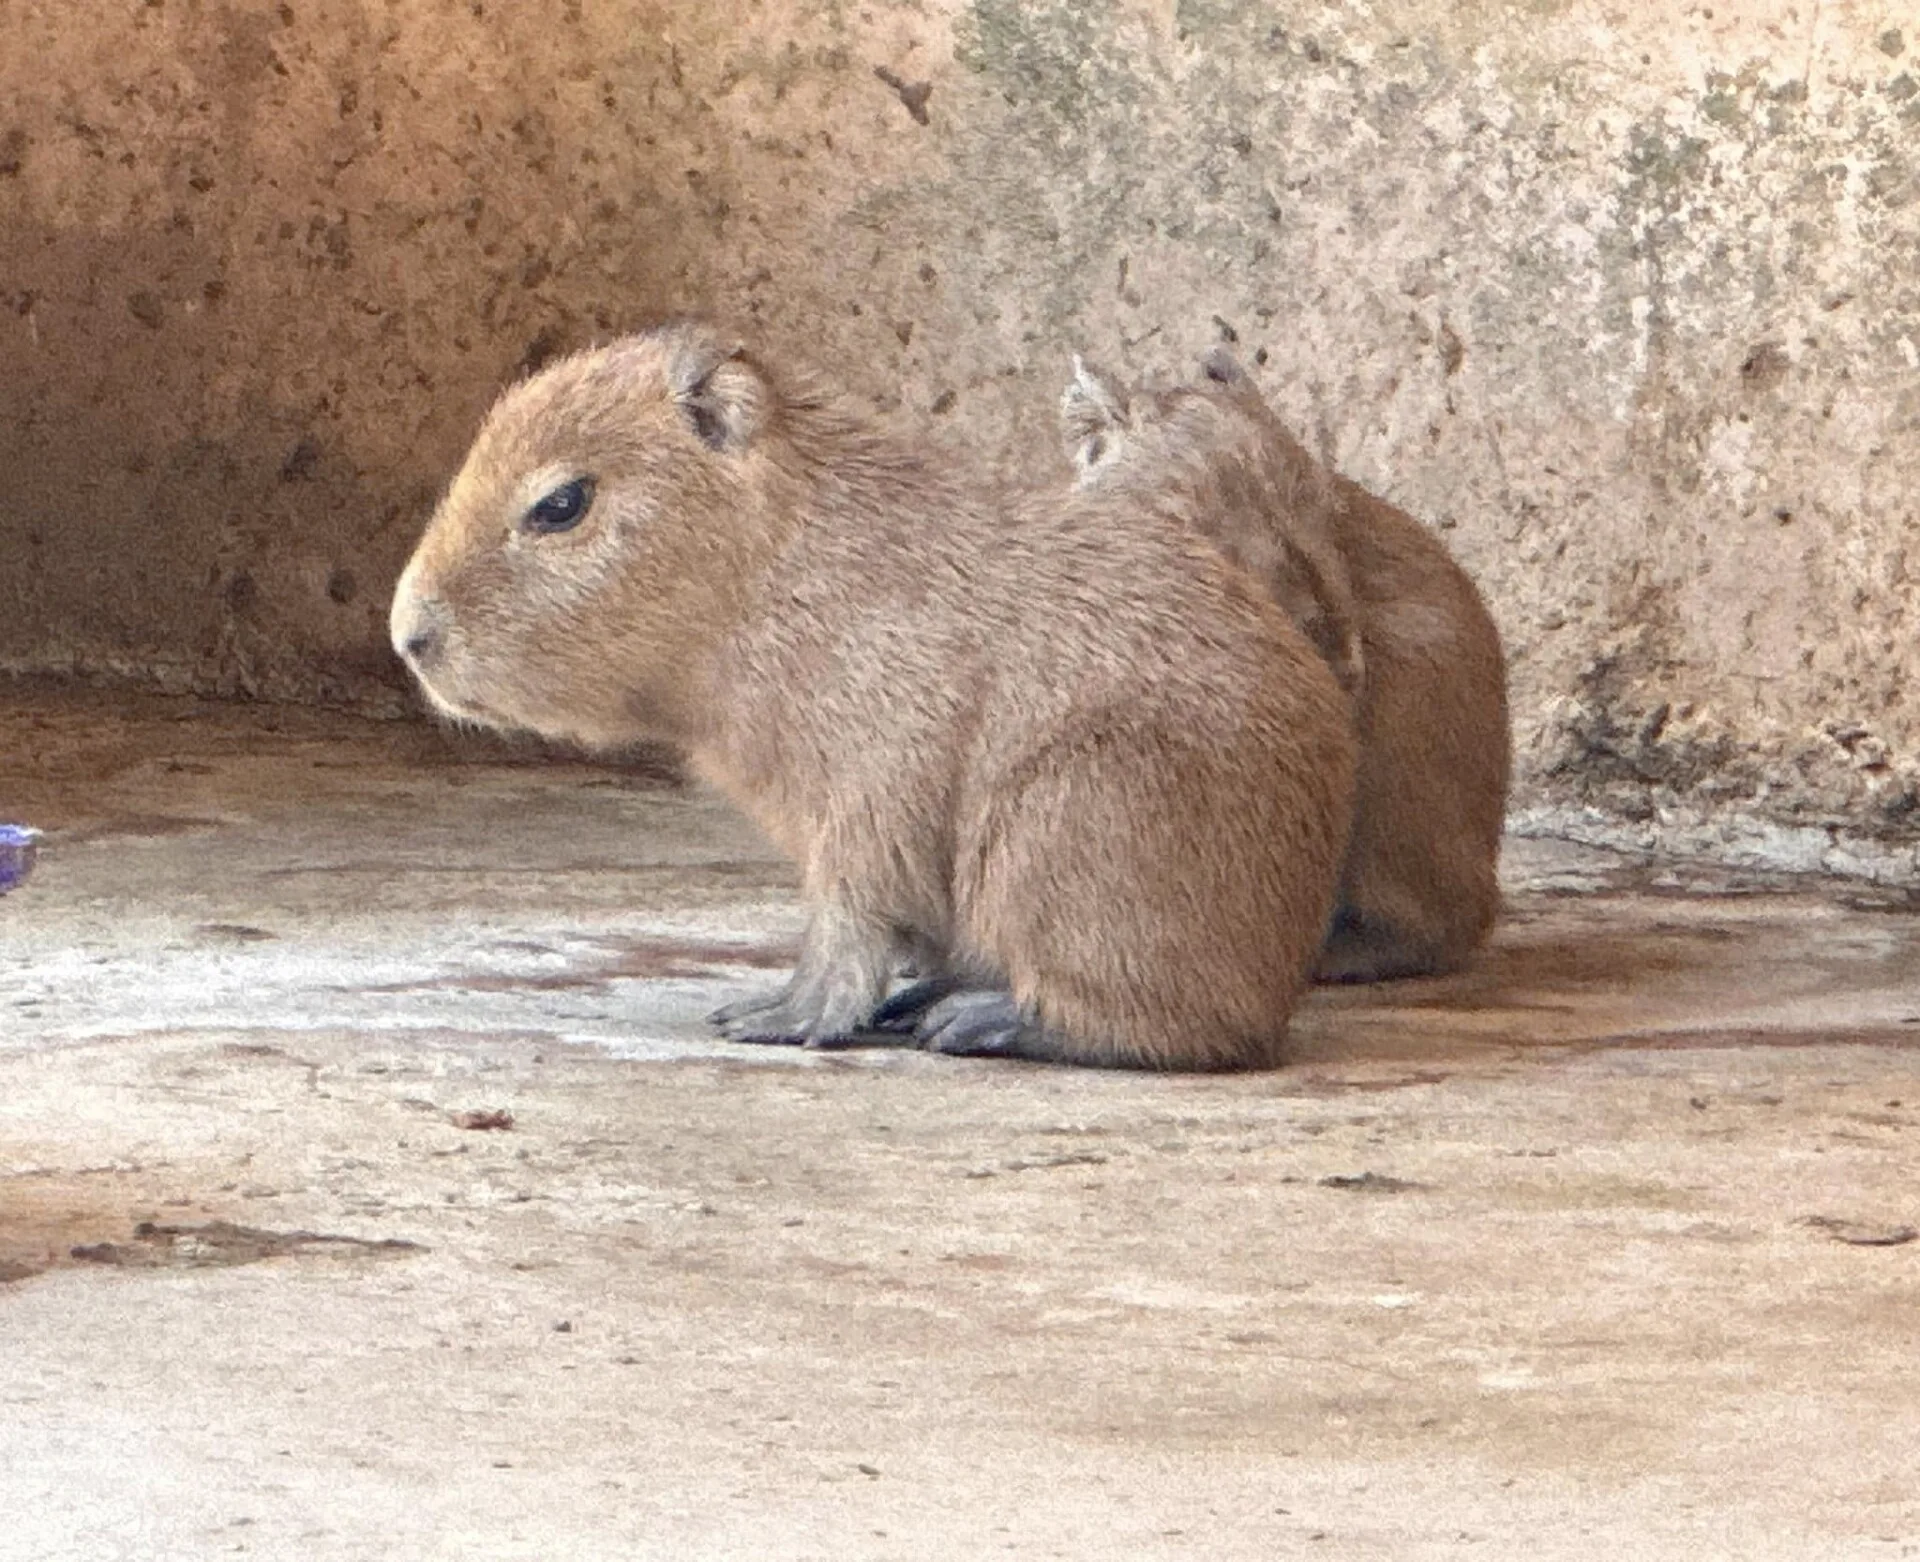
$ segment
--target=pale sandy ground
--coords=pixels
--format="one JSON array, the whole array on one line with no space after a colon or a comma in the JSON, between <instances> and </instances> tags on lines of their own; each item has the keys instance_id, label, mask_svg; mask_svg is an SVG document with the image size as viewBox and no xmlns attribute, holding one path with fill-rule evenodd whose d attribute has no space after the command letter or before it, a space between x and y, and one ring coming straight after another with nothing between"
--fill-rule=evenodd
<instances>
[{"instance_id":1,"label":"pale sandy ground","mask_svg":"<svg viewBox=\"0 0 1920 1562\"><path fill-rule=\"evenodd\" d=\"M879 1051L813 1056L718 1045L700 1016L781 964L800 924L788 873L721 804L612 770L456 756L436 733L190 707L16 698L0 712L0 814L50 828L40 874L0 906L0 1557L17 1562L243 1556L296 1559L1471 1558L1887 1558L1920 1555L1920 1242L1897 1241L1920 1217L1920 921L1904 896L1833 882L1766 884L1540 843L1511 844L1511 914L1472 975L1312 1000L1291 1069L1241 1078L1109 1076ZM473 1111L511 1113L510 1128L459 1127Z\"/></svg>"}]
</instances>

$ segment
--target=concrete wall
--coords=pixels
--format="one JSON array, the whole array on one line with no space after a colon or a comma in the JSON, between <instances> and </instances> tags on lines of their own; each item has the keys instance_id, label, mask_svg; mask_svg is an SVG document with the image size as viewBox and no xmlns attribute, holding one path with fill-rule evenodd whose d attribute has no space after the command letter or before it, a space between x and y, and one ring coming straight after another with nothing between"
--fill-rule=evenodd
<instances>
[{"instance_id":1,"label":"concrete wall","mask_svg":"<svg viewBox=\"0 0 1920 1562\"><path fill-rule=\"evenodd\" d=\"M386 589L494 387L518 366L594 335L694 307L755 321L773 351L807 352L878 410L1035 475L1057 471L1052 408L1075 347L1133 373L1181 373L1209 341L1234 336L1277 402L1327 457L1437 525L1487 589L1511 649L1526 818L1537 826L1642 832L1899 869L1920 837L1920 695L1909 688L1920 559L1907 563L1920 486L1920 23L1907 0L1423 0L1337 6L1221 0L1092 5L1073 0L758 0L736 5L327 0L227 6L168 0L105 9L0 0L0 345L0 664L390 708L401 700L382 641Z\"/></svg>"}]
</instances>

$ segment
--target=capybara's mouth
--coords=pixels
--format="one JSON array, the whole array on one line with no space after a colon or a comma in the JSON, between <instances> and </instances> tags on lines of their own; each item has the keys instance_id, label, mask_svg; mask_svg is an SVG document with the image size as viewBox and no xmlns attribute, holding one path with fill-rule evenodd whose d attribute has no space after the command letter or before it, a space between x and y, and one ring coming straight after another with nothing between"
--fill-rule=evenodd
<instances>
[{"instance_id":1,"label":"capybara's mouth","mask_svg":"<svg viewBox=\"0 0 1920 1562\"><path fill-rule=\"evenodd\" d=\"M444 681L431 678L415 669L415 682L437 714L454 722L474 724L494 728L512 726L512 722L488 705L461 692L448 688Z\"/></svg>"},{"instance_id":2,"label":"capybara's mouth","mask_svg":"<svg viewBox=\"0 0 1920 1562\"><path fill-rule=\"evenodd\" d=\"M468 701L456 703L449 702L442 706L443 713L459 722L475 724L491 728L502 729L519 725L496 710L479 702Z\"/></svg>"}]
</instances>

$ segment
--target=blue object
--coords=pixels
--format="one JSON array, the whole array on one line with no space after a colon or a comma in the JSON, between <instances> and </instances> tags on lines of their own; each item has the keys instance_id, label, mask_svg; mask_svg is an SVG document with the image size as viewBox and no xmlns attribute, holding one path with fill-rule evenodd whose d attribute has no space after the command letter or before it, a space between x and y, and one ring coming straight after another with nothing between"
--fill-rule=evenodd
<instances>
[{"instance_id":1,"label":"blue object","mask_svg":"<svg viewBox=\"0 0 1920 1562\"><path fill-rule=\"evenodd\" d=\"M40 832L29 827L17 825L0 825L0 895L14 889L26 880L35 865Z\"/></svg>"}]
</instances>

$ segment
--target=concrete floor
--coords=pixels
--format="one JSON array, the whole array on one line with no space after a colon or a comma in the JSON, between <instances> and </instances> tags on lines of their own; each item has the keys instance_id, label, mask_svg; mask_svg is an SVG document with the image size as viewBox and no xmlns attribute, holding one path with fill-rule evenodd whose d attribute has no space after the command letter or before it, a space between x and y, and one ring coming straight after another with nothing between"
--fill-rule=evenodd
<instances>
[{"instance_id":1,"label":"concrete floor","mask_svg":"<svg viewBox=\"0 0 1920 1562\"><path fill-rule=\"evenodd\" d=\"M0 914L0 1558L520 1559L1920 1557L1920 1241L1920 920L1905 897L1834 882L1764 883L1534 841L1510 845L1511 910L1480 967L1460 979L1316 996L1299 1025L1296 1067L1247 1078L1105 1076L883 1051L814 1055L726 1047L705 1034L704 1011L781 967L800 924L788 873L722 805L630 773L460 749L437 732L226 709L13 695L0 710L0 813L49 830L38 875Z\"/></svg>"}]
</instances>

